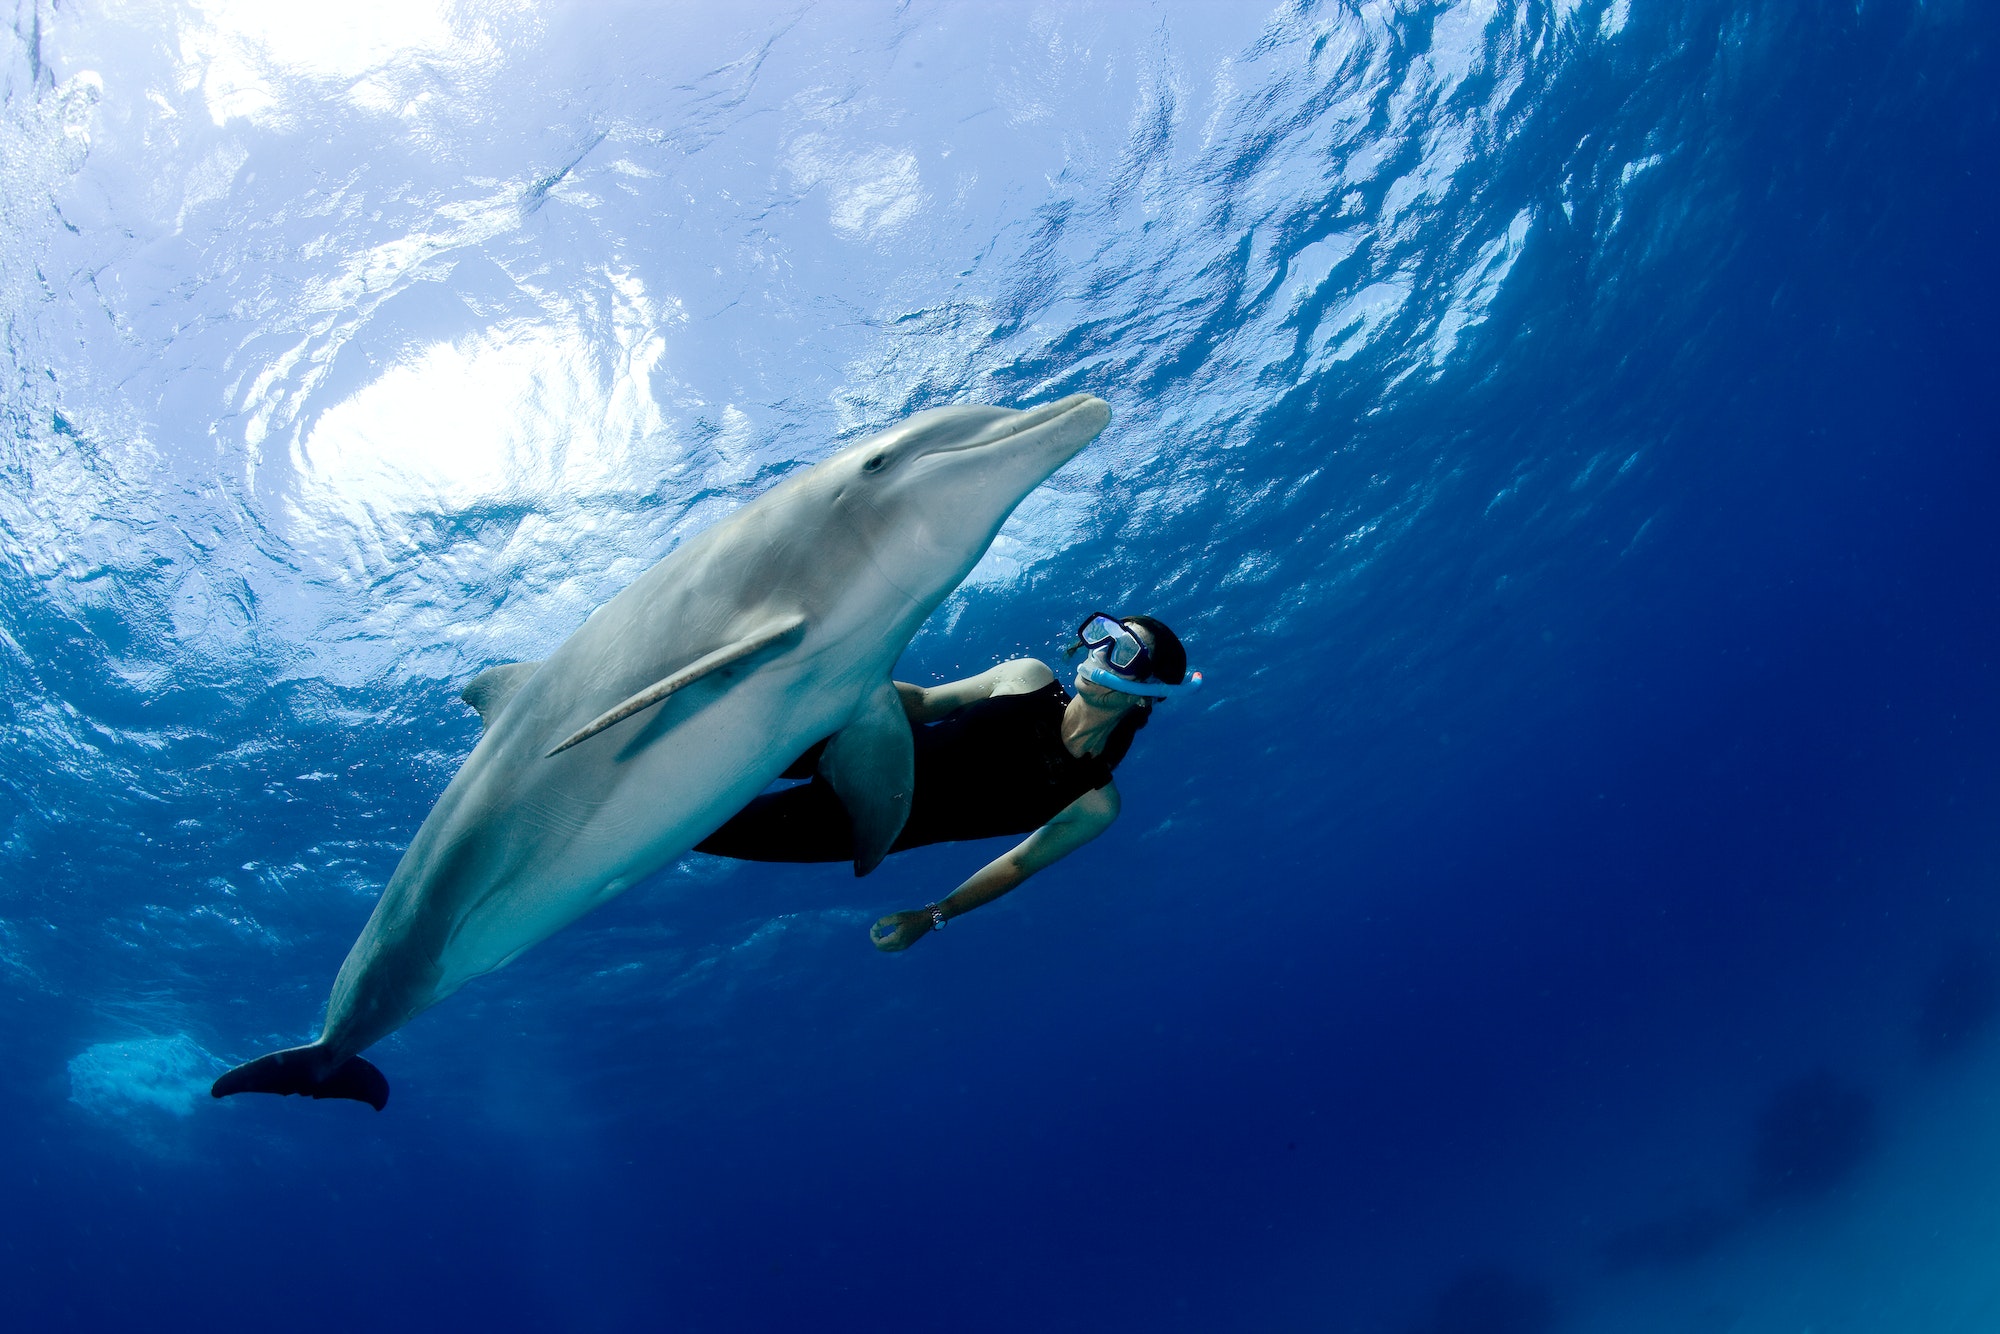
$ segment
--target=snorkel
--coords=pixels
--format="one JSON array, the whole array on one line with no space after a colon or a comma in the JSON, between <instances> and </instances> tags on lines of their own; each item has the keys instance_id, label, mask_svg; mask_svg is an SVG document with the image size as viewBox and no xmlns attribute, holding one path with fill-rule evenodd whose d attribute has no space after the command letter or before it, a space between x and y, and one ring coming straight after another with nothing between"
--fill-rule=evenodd
<instances>
[{"instance_id":1,"label":"snorkel","mask_svg":"<svg viewBox=\"0 0 2000 1334\"><path fill-rule=\"evenodd\" d=\"M1136 681L1118 672L1111 663L1107 648L1093 649L1078 667L1078 674L1085 680L1103 689L1151 699L1164 699L1193 692L1203 684L1203 674L1197 671L1190 672L1182 684L1173 684L1157 681Z\"/></svg>"}]
</instances>

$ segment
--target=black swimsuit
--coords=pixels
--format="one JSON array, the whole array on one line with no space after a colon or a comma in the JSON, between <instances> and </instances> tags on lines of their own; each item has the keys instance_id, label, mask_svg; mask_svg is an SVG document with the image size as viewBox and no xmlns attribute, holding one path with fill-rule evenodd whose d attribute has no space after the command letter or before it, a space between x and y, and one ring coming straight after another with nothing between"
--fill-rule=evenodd
<instances>
[{"instance_id":1,"label":"black swimsuit","mask_svg":"<svg viewBox=\"0 0 2000 1334\"><path fill-rule=\"evenodd\" d=\"M939 842L1024 834L1043 826L1079 797L1108 783L1148 710L1136 709L1114 729L1101 756L1076 758L1062 743L1062 718L1070 696L1057 681L1031 693L998 695L964 706L935 723L912 726L915 755L915 785L911 813L892 852ZM845 861L853 857L849 815L830 785L816 774L811 781L761 795L696 849L742 860L793 862ZM809 774L821 747L813 748L786 772L789 777Z\"/></svg>"}]
</instances>

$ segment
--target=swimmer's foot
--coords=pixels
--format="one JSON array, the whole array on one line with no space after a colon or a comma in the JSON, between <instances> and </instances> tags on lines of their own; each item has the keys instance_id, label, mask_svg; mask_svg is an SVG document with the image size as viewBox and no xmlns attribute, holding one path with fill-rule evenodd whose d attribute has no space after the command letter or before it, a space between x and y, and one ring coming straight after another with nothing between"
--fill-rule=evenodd
<instances>
[{"instance_id":1,"label":"swimmer's foot","mask_svg":"<svg viewBox=\"0 0 2000 1334\"><path fill-rule=\"evenodd\" d=\"M870 929L870 939L877 949L886 952L900 952L934 929L933 919L929 910L913 910L893 913L880 918Z\"/></svg>"}]
</instances>

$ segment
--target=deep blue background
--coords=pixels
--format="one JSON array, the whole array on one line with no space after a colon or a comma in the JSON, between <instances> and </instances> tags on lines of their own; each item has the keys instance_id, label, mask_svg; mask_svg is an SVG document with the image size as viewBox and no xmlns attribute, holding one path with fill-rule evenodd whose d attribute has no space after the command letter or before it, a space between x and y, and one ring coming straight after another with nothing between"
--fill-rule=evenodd
<instances>
[{"instance_id":1,"label":"deep blue background","mask_svg":"<svg viewBox=\"0 0 2000 1334\"><path fill-rule=\"evenodd\" d=\"M92 1044L184 1034L220 1062L304 1032L373 890L473 736L454 690L483 660L321 671L267 591L250 599L267 628L232 667L180 656L146 564L223 558L160 516L212 486L264 514L231 440L156 472L108 461L97 520L125 524L135 557L43 563L26 498L7 512L6 1045L0 1265L18 1326L1064 1330L1979 1329L2000 1310L1996 1059L1984 1046L2000 949L2000 741L1993 147L2000 130L1992 19L1979 6L1637 4L1624 29L1539 3L1485 19L1488 66L1429 113L1483 98L1513 67L1528 80L1414 231L1394 241L1391 170L1350 194L1279 154L1345 88L1386 142L1394 91L1457 9L1371 12L1383 66L1315 59L1310 26L1361 22L1336 5L1248 14L1238 51L1297 55L1280 84L1306 110L1191 146L1199 118L1160 116L1173 150L1146 157L1149 58L1182 60L1192 103L1214 58L1171 7L1060 11L1103 44L1130 33L1140 88L1124 158L1008 204L989 228L976 295L916 263L905 332L864 312L851 325L932 346L962 338L952 301L988 309L993 357L860 395L859 426L959 396L1018 403L1091 388L1119 410L1106 462L1073 473L1093 507L1055 556L976 589L914 647L903 675L922 681L1052 643L1079 604L1144 605L1182 627L1213 693L1163 711L1119 774L1127 813L1108 836L1021 893L897 959L875 957L861 933L874 913L935 897L989 850L925 849L858 884L827 868L685 869L634 892L383 1045L390 1110L252 1099L169 1110L78 1095L71 1061ZM66 486L53 458L110 459L119 430L170 437L170 394L130 405L54 332L82 288L72 275L12 312L9 475L23 498ZM856 103L897 80L837 44L982 53L948 8L770 28L803 62L853 60ZM1268 308L1258 247L1294 257L1357 218L1386 220L1266 354L1230 340ZM19 144L110 19L25 7L9 105ZM1525 209L1533 225L1488 310L1432 370L1425 351L1463 262ZM1415 295L1352 361L1315 361L1307 335L1326 309L1388 274L1414 275ZM518 530L536 501L442 517L373 586L425 606L419 550ZM1210 257L1126 199L1152 172L1201 202ZM779 463L824 452L826 410L772 398ZM220 875L265 935L205 934L195 907ZM86 243L29 227L20 204L9 262ZM804 360L795 393L817 406L842 363ZM306 541L267 533L248 545L307 569ZM621 45L611 22L570 51L579 69ZM43 57L30 21L85 31ZM343 774L338 793L280 785L306 771ZM672 537L634 519L642 563ZM109 580L135 590L97 605L75 590Z\"/></svg>"}]
</instances>

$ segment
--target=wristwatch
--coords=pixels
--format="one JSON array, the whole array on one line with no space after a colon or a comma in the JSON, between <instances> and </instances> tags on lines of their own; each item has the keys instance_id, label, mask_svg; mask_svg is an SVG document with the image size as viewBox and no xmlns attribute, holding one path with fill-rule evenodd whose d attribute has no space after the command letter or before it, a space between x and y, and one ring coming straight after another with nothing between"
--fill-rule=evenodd
<instances>
[{"instance_id":1,"label":"wristwatch","mask_svg":"<svg viewBox=\"0 0 2000 1334\"><path fill-rule=\"evenodd\" d=\"M939 903L926 906L932 925L932 931L941 930L947 920Z\"/></svg>"}]
</instances>

